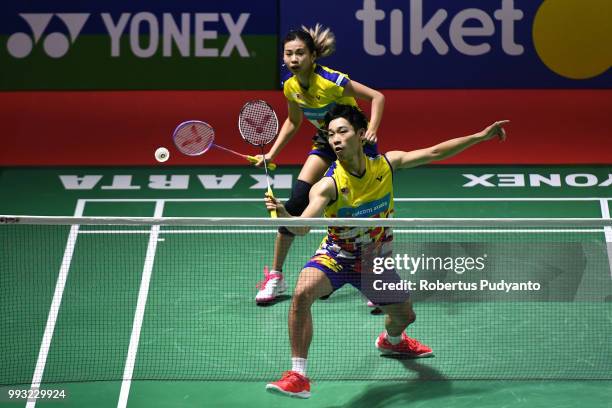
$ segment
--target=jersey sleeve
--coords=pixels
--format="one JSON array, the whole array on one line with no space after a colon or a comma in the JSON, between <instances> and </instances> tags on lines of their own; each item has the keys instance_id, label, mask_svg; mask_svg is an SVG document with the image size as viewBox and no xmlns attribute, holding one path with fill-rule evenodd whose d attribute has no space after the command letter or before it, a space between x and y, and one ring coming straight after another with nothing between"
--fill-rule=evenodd
<instances>
[{"instance_id":1,"label":"jersey sleeve","mask_svg":"<svg viewBox=\"0 0 612 408\"><path fill-rule=\"evenodd\" d=\"M331 91L335 99L339 99L343 97L344 90L346 85L350 80L349 76L348 75L337 72L338 76L336 77L333 85Z\"/></svg>"},{"instance_id":2,"label":"jersey sleeve","mask_svg":"<svg viewBox=\"0 0 612 408\"><path fill-rule=\"evenodd\" d=\"M334 99L337 100L343 97L344 88L350 79L347 74L342 73L338 71L333 70L327 67L318 65L315 69L315 73L325 80L323 81L324 85L323 86L327 94Z\"/></svg>"}]
</instances>

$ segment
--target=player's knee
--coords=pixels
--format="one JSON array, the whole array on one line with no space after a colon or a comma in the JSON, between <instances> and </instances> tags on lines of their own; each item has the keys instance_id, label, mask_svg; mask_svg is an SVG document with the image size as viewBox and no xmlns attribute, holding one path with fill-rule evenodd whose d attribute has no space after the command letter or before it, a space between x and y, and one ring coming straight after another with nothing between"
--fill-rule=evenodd
<instances>
[{"instance_id":1,"label":"player's knee","mask_svg":"<svg viewBox=\"0 0 612 408\"><path fill-rule=\"evenodd\" d=\"M298 179L295 183L292 189L290 198L284 205L288 213L294 216L300 216L309 203L309 193L312 185L308 183ZM283 235L292 237L296 236L285 227L279 227L278 232Z\"/></svg>"},{"instance_id":2,"label":"player's knee","mask_svg":"<svg viewBox=\"0 0 612 408\"><path fill-rule=\"evenodd\" d=\"M311 184L298 179L293 186L290 198L284 205L287 211L290 214L294 216L298 216L302 214L302 213L308 205L309 201L309 193L312 186Z\"/></svg>"},{"instance_id":3,"label":"player's knee","mask_svg":"<svg viewBox=\"0 0 612 408\"><path fill-rule=\"evenodd\" d=\"M313 185L301 180L296 180L291 191L291 196L285 204L285 208L289 214L296 216L300 216L308 206L308 195ZM279 227L278 233L292 237L296 235L290 231L285 227Z\"/></svg>"},{"instance_id":4,"label":"player's knee","mask_svg":"<svg viewBox=\"0 0 612 408\"><path fill-rule=\"evenodd\" d=\"M283 235L292 237L296 235L291 232L285 227L282 227L282 226L278 228L278 232Z\"/></svg>"},{"instance_id":5,"label":"player's knee","mask_svg":"<svg viewBox=\"0 0 612 408\"><path fill-rule=\"evenodd\" d=\"M293 302L295 306L300 307L309 307L315 300L315 296L314 289L306 286L302 286L296 288L293 295Z\"/></svg>"}]
</instances>

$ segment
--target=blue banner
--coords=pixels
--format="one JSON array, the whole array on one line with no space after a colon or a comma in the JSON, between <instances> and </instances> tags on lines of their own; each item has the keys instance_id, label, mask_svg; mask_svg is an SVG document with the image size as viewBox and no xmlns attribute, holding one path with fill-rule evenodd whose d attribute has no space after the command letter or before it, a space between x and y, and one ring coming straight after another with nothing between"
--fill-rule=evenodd
<instances>
[{"instance_id":1,"label":"blue banner","mask_svg":"<svg viewBox=\"0 0 612 408\"><path fill-rule=\"evenodd\" d=\"M247 0L223 1L219 0L170 2L158 1L103 2L99 1L76 2L64 0L49 2L48 1L8 2L1 6L0 21L0 90L147 89L274 89L278 82L278 4L276 0L254 2Z\"/></svg>"},{"instance_id":2,"label":"blue banner","mask_svg":"<svg viewBox=\"0 0 612 408\"><path fill-rule=\"evenodd\" d=\"M308 7L296 7L293 1L281 0L281 37L289 30L305 25L312 28L317 22L331 28L337 38L337 50L333 56L320 60L322 64L349 74L352 79L377 88L612 88L612 24L612 0L591 0L587 2L572 0L359 0L342 1L310 0Z\"/></svg>"},{"instance_id":3,"label":"blue banner","mask_svg":"<svg viewBox=\"0 0 612 408\"><path fill-rule=\"evenodd\" d=\"M158 28L170 30L174 26L181 28L184 18L188 19L191 33L195 32L197 27L193 24L197 17L207 30L214 31L221 35L228 35L237 23L241 15L249 14L248 23L243 26L240 34L277 35L278 20L276 0L259 1L255 2L246 0L208 0L204 1L188 0L173 2L157 0L147 1L139 0L126 2L118 1L79 1L63 0L51 2L38 0L34 1L6 2L0 6L0 35L10 35L18 31L30 32L38 27L44 28L44 33L57 31L64 32L70 28L70 22L75 19L73 15L79 15L86 22L79 29L79 33L92 35L99 34L107 35L123 25L127 35L132 30L145 34L151 30L151 18L147 15L154 15Z\"/></svg>"}]
</instances>

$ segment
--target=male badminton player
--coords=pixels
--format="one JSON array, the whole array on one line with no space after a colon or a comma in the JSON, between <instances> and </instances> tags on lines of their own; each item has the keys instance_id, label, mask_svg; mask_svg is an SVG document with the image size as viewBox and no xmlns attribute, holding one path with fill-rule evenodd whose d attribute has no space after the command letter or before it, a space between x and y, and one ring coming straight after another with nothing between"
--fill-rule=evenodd
<instances>
[{"instance_id":1,"label":"male badminton player","mask_svg":"<svg viewBox=\"0 0 612 408\"><path fill-rule=\"evenodd\" d=\"M372 298L372 290L365 287L365 275L371 275L373 271L363 267L363 259L372 247L378 249L377 253L391 256L392 233L390 228L369 228L329 227L327 237L301 271L295 288L289 315L289 334L292 353L292 369L283 373L281 379L266 386L268 390L306 399L310 396L310 381L307 376L307 356L313 333L311 306L316 299L330 295L345 284L349 283L377 303L386 315L385 329L375 341L375 346L384 354L404 354L414 357L424 357L432 354L431 348L406 335L405 330L416 318L408 292L393 293L391 299L382 292L382 300ZM388 218L392 216L394 206L393 199L392 174L395 170L417 166L451 157L473 145L495 137L505 140L505 132L502 126L509 121L496 122L479 132L468 136L451 139L431 147L408 152L394 151L373 158L365 156L362 147L367 126L367 120L361 111L353 106L337 105L325 117L328 140L338 158L320 181L314 185L309 195L309 206L302 212L301 217L370 217ZM276 209L279 217L291 217L282 203L274 198L266 197L267 210ZM376 276L389 284L401 279L393 269L386 273ZM294 235L302 235L308 232L308 227L288 227Z\"/></svg>"},{"instance_id":2,"label":"male badminton player","mask_svg":"<svg viewBox=\"0 0 612 408\"><path fill-rule=\"evenodd\" d=\"M356 98L371 101L371 117L364 137L369 143L363 146L366 154L370 156L379 155L376 148L377 130L380 124L384 107L384 96L379 92L355 81L349 79L347 75L318 64L318 59L331 55L335 49L335 38L332 32L317 24L315 28L290 31L284 39L283 61L293 75L284 84L284 94L288 103L288 117L281 129L277 139L266 156L268 163L273 160L298 131L304 116L318 129L322 126L325 114L337 103L357 106ZM330 147L326 139L317 133L313 140L313 146L304 164L292 189L290 198L285 204L286 209L291 215L299 216L308 204L309 191L314 183L320 180L331 163L336 160L335 152ZM272 269L264 268L264 280L258 284L259 289L255 299L258 304L272 302L286 290L282 268L294 236L288 229L280 227L276 236Z\"/></svg>"}]
</instances>

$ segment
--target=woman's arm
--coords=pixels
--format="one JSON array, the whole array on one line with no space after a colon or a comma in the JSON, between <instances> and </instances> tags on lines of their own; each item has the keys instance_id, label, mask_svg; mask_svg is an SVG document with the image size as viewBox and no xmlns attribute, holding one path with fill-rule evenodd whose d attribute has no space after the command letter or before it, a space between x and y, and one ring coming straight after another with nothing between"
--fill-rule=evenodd
<instances>
[{"instance_id":1,"label":"woman's arm","mask_svg":"<svg viewBox=\"0 0 612 408\"><path fill-rule=\"evenodd\" d=\"M385 98L383 94L358 82L350 80L345 86L343 96L351 96L359 99L366 100L371 102L371 115L368 128L364 137L365 140L369 143L377 143L377 132L381 122L384 109Z\"/></svg>"}]
</instances>

